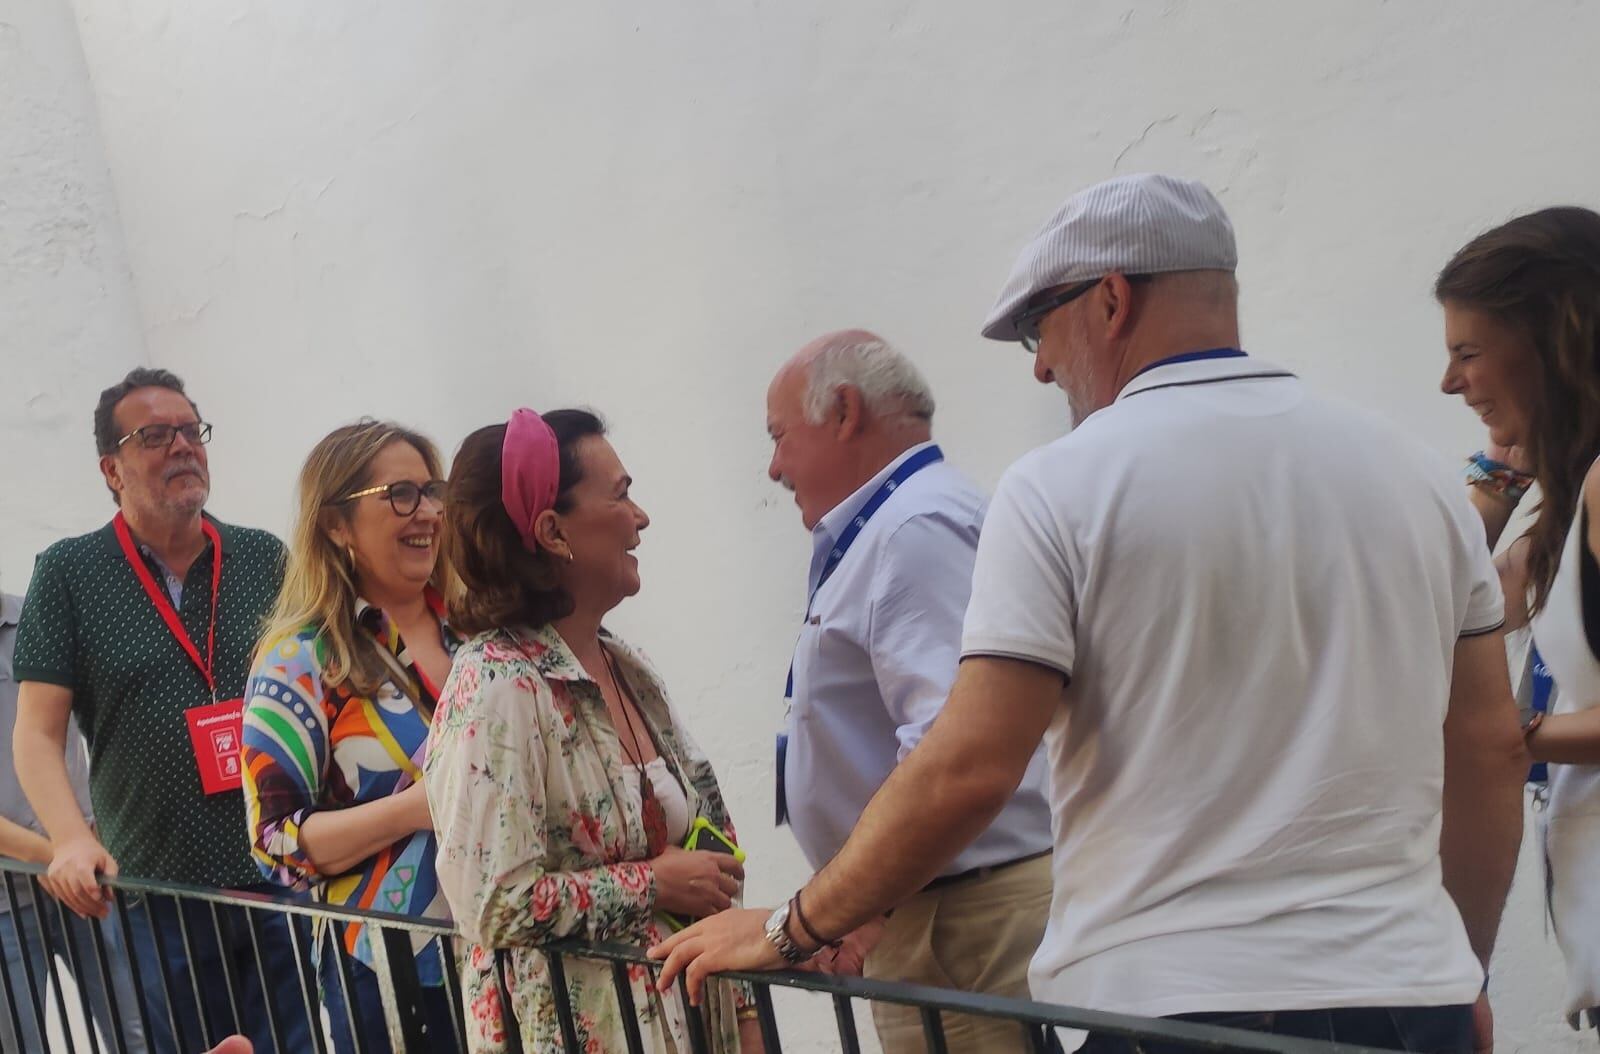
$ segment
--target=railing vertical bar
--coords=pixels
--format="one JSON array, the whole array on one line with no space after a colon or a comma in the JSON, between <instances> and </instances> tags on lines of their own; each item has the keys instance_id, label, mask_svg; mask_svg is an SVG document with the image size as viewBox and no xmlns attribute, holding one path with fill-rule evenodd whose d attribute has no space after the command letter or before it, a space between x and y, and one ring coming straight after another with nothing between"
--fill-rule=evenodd
<instances>
[{"instance_id":1,"label":"railing vertical bar","mask_svg":"<svg viewBox=\"0 0 1600 1054\"><path fill-rule=\"evenodd\" d=\"M242 911L250 942L257 980L262 992L273 1051L277 1054L285 1054L279 1026L281 1010L277 998L277 986L269 981L262 952L255 910L245 905Z\"/></svg>"},{"instance_id":2,"label":"railing vertical bar","mask_svg":"<svg viewBox=\"0 0 1600 1054\"><path fill-rule=\"evenodd\" d=\"M298 919L287 913L280 913L289 935L300 992L316 1054L326 1054L326 1046L321 1021L320 1007L315 979L310 973L313 958L312 949L316 944L314 932L308 945L302 938L303 931Z\"/></svg>"},{"instance_id":3,"label":"railing vertical bar","mask_svg":"<svg viewBox=\"0 0 1600 1054\"><path fill-rule=\"evenodd\" d=\"M426 1049L434 1044L427 1035L421 983L411 940L406 932L381 925L376 927L378 941L371 941L375 951L381 951L381 958L374 956L382 970L380 982L387 976L384 994L386 1000L392 1000L395 1017L389 1024L392 1038L398 1026L400 1044L398 1048L408 1051ZM369 940L373 927L369 923Z\"/></svg>"},{"instance_id":4,"label":"railing vertical bar","mask_svg":"<svg viewBox=\"0 0 1600 1054\"><path fill-rule=\"evenodd\" d=\"M75 1054L77 1048L72 1036L65 994L60 981L57 956L42 905L55 900L46 896L36 877L30 873L28 879L31 895L33 914L45 956L52 989L55 993L55 1002L69 1054Z\"/></svg>"},{"instance_id":5,"label":"railing vertical bar","mask_svg":"<svg viewBox=\"0 0 1600 1054\"><path fill-rule=\"evenodd\" d=\"M167 945L162 926L158 923L155 913L158 898L153 894L143 894L144 912L156 950L157 972L172 1038L180 1049L187 1049L186 1034L182 1029L180 1009L170 974ZM136 943L125 906L123 913L130 956L136 959ZM175 898L171 898L175 912L182 910Z\"/></svg>"},{"instance_id":6,"label":"railing vertical bar","mask_svg":"<svg viewBox=\"0 0 1600 1054\"><path fill-rule=\"evenodd\" d=\"M681 1000L685 1015L690 1047L692 1054L712 1054L701 1010L691 1004L686 979L680 978L678 984Z\"/></svg>"},{"instance_id":7,"label":"railing vertical bar","mask_svg":"<svg viewBox=\"0 0 1600 1054\"><path fill-rule=\"evenodd\" d=\"M4 982L7 1010L12 1029L11 1034L18 1039L19 1048L23 1032L19 1010L16 999L16 984L18 979L12 978L9 963L9 956L0 953L0 976ZM12 884L12 875L7 870L4 874L6 890L5 894L11 921L20 938L20 929L19 922L21 918ZM28 961L24 948L19 960L26 966ZM37 1013L34 1020L38 1020Z\"/></svg>"},{"instance_id":8,"label":"railing vertical bar","mask_svg":"<svg viewBox=\"0 0 1600 1054\"><path fill-rule=\"evenodd\" d=\"M360 1009L349 958L345 953L340 932L341 926L336 922L330 922L325 940L319 944L319 954L331 954L334 958L334 970L343 993L346 1012L346 1024L351 1034L353 1048L360 1054L369 1054L363 1013Z\"/></svg>"},{"instance_id":9,"label":"railing vertical bar","mask_svg":"<svg viewBox=\"0 0 1600 1054\"><path fill-rule=\"evenodd\" d=\"M860 1054L860 1042L852 1003L849 997L837 994L832 997L841 1045L842 1054Z\"/></svg>"},{"instance_id":10,"label":"railing vertical bar","mask_svg":"<svg viewBox=\"0 0 1600 1054\"><path fill-rule=\"evenodd\" d=\"M510 957L510 952L502 947L488 952L493 956L496 988L501 1001L500 1007L502 1031L504 1035L507 1054L525 1054L522 1038L521 1019L514 1009L514 995L506 964Z\"/></svg>"},{"instance_id":11,"label":"railing vertical bar","mask_svg":"<svg viewBox=\"0 0 1600 1054\"><path fill-rule=\"evenodd\" d=\"M230 955L229 942L224 935L224 922L217 903L213 901L207 903L213 932L217 945L234 1033L244 1033L239 1011L238 985Z\"/></svg>"},{"instance_id":12,"label":"railing vertical bar","mask_svg":"<svg viewBox=\"0 0 1600 1054\"><path fill-rule=\"evenodd\" d=\"M456 1050L465 1051L467 1047L464 1006L461 994L454 943L450 938L442 935L435 939L434 945L440 960L441 974L450 1011L451 1021L457 1042Z\"/></svg>"},{"instance_id":13,"label":"railing vertical bar","mask_svg":"<svg viewBox=\"0 0 1600 1054\"><path fill-rule=\"evenodd\" d=\"M106 1020L112 1035L106 1038L117 1054L128 1054L126 1038L123 1032L123 1018L122 1009L118 1003L110 960L101 927L115 925L114 919L108 915L107 919L88 921L87 926L91 935L91 945L94 952L97 968L104 989L107 1011Z\"/></svg>"},{"instance_id":14,"label":"railing vertical bar","mask_svg":"<svg viewBox=\"0 0 1600 1054\"><path fill-rule=\"evenodd\" d=\"M185 906L182 900L175 896L173 902L190 985L194 999L202 1045L207 1048L215 1044L212 1034L208 1008L202 996L197 970L197 963L186 917Z\"/></svg>"},{"instance_id":15,"label":"railing vertical bar","mask_svg":"<svg viewBox=\"0 0 1600 1054\"><path fill-rule=\"evenodd\" d=\"M620 1019L623 1025L628 1054L644 1054L644 1049L638 1025L636 1006L632 990L632 984L627 963L614 959L611 963L613 984L618 1001Z\"/></svg>"},{"instance_id":16,"label":"railing vertical bar","mask_svg":"<svg viewBox=\"0 0 1600 1054\"><path fill-rule=\"evenodd\" d=\"M781 1038L778 1031L769 985L753 985L758 1020L764 1049L769 1054L781 1054Z\"/></svg>"},{"instance_id":17,"label":"railing vertical bar","mask_svg":"<svg viewBox=\"0 0 1600 1054\"><path fill-rule=\"evenodd\" d=\"M948 1054L947 1046L942 1023L940 1012L937 1008L923 1005L920 1009L924 1034L927 1044L928 1054Z\"/></svg>"},{"instance_id":18,"label":"railing vertical bar","mask_svg":"<svg viewBox=\"0 0 1600 1054\"><path fill-rule=\"evenodd\" d=\"M51 898L48 903L53 906L59 925L59 931L68 968L78 993L80 1010L84 1021L91 1054L100 1054L99 1038L95 1027L89 980L86 974L71 922L74 918L60 901Z\"/></svg>"},{"instance_id":19,"label":"railing vertical bar","mask_svg":"<svg viewBox=\"0 0 1600 1054\"><path fill-rule=\"evenodd\" d=\"M563 1042L563 1049L566 1054L584 1054L578 1042L562 956L558 951L547 950L546 954L552 991L555 1000L558 1024Z\"/></svg>"}]
</instances>

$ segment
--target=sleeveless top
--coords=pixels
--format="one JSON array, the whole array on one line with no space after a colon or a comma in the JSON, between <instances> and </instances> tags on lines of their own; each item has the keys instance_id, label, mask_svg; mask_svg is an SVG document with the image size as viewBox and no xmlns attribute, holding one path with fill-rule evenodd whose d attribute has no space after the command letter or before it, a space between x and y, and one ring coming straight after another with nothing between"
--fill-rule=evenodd
<instances>
[{"instance_id":1,"label":"sleeveless top","mask_svg":"<svg viewBox=\"0 0 1600 1054\"><path fill-rule=\"evenodd\" d=\"M1551 917L1567 968L1566 1014L1576 1028L1579 1016L1600 1006L1600 765L1550 765L1550 803L1543 822ZM1600 705L1600 611L1600 570L1586 544L1587 517L1581 496L1545 606L1532 622L1535 641L1557 687L1553 713L1572 713Z\"/></svg>"}]
</instances>

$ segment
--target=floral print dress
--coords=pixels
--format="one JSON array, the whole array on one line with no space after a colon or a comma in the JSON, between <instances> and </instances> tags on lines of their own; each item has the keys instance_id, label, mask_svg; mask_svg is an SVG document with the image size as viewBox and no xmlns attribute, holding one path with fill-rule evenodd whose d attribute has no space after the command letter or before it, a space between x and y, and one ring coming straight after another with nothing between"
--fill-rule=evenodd
<instances>
[{"instance_id":1,"label":"floral print dress","mask_svg":"<svg viewBox=\"0 0 1600 1054\"><path fill-rule=\"evenodd\" d=\"M461 965L470 1052L507 1050L494 950L506 948L506 981L523 1048L531 1053L563 1049L546 960L537 946L565 938L648 946L671 932L655 908L656 888L651 861L665 846L663 823L646 823L637 770L629 766L600 691L556 631L547 625L538 629L501 629L480 634L461 645L433 722L423 769L439 843L437 875L467 944ZM665 760L686 791L691 812L732 833L729 817L709 762L684 732L655 672L635 649L602 631L602 639ZM588 1054L609 1054L627 1049L609 963L568 957L564 963L580 1047ZM629 967L637 1018L646 1050L660 1054L684 1054L689 1048L675 994L665 1006L642 966ZM716 1052L739 1051L736 1010L749 999L745 986L713 981L707 995L707 1033Z\"/></svg>"}]
</instances>

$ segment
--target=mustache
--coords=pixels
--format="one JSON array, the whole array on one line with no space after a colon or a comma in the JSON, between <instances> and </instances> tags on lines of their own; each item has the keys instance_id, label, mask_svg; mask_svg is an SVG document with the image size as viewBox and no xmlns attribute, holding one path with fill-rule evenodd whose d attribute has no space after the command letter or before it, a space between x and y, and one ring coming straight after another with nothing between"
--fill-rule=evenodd
<instances>
[{"instance_id":1,"label":"mustache","mask_svg":"<svg viewBox=\"0 0 1600 1054\"><path fill-rule=\"evenodd\" d=\"M163 472L162 478L163 482L167 482L179 475L187 473L195 474L203 480L207 477L197 460L185 459L185 460L170 466Z\"/></svg>"}]
</instances>

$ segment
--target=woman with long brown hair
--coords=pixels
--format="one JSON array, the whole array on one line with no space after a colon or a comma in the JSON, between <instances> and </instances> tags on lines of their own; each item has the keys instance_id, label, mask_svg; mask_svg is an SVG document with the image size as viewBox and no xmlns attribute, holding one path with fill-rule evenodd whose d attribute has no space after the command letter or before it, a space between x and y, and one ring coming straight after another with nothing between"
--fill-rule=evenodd
<instances>
[{"instance_id":1,"label":"woman with long brown hair","mask_svg":"<svg viewBox=\"0 0 1600 1054\"><path fill-rule=\"evenodd\" d=\"M396 424L367 420L336 429L314 445L300 473L298 509L283 588L256 656L247 692L242 745L247 821L254 859L267 877L293 890L314 892L326 903L417 916L449 918L434 869L437 842L421 777L422 756L435 700L449 672L457 639L444 616L450 571L438 553L444 494L439 454L428 438ZM335 926L320 949L320 972L336 1050L390 1051L368 927ZM440 950L429 943L416 949L430 1051L454 1050L456 1033Z\"/></svg>"},{"instance_id":2,"label":"woman with long brown hair","mask_svg":"<svg viewBox=\"0 0 1600 1054\"><path fill-rule=\"evenodd\" d=\"M1437 279L1435 293L1444 310L1449 363L1440 387L1448 394L1460 395L1487 427L1490 445L1469 459L1466 476L1494 547L1526 492L1536 483L1540 497L1529 527L1498 557L1510 630L1531 624L1534 644L1557 685L1557 704L1548 716L1531 715L1524 732L1533 759L1552 763L1545 833L1552 915L1568 968L1567 1011L1574 1024L1586 1013L1594 1026L1600 1006L1600 215L1584 208L1562 206L1518 217L1473 239L1450 260Z\"/></svg>"}]
</instances>

